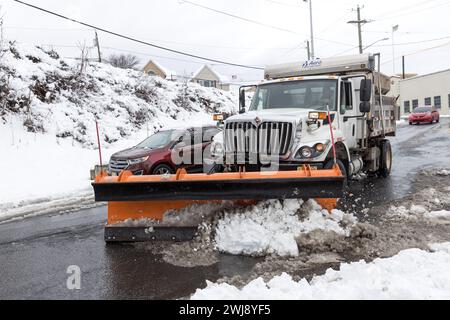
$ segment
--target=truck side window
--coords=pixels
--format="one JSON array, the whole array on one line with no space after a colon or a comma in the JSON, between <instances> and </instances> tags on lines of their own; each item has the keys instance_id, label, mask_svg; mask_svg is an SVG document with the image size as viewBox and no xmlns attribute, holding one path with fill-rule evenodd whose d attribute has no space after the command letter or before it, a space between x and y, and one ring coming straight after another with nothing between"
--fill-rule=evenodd
<instances>
[{"instance_id":1,"label":"truck side window","mask_svg":"<svg viewBox=\"0 0 450 320\"><path fill-rule=\"evenodd\" d=\"M341 87L341 105L343 108L344 106L346 110L353 110L353 104L352 87L352 83L350 82L342 82Z\"/></svg>"}]
</instances>

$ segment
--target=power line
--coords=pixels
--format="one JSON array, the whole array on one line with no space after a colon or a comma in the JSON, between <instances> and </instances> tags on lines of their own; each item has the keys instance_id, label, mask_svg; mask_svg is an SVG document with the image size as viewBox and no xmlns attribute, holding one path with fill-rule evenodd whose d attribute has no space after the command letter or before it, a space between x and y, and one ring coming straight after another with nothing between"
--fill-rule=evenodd
<instances>
[{"instance_id":1,"label":"power line","mask_svg":"<svg viewBox=\"0 0 450 320\"><path fill-rule=\"evenodd\" d=\"M181 0L182 2L210 11L220 14L224 15L240 20L258 25L277 30L297 35L303 35L295 31L280 27L264 23L240 16L209 7L187 0Z\"/></svg>"},{"instance_id":2,"label":"power line","mask_svg":"<svg viewBox=\"0 0 450 320\"><path fill-rule=\"evenodd\" d=\"M424 52L429 51L443 47L450 45L450 42L445 43L440 45L427 48L422 49L420 50L405 54L401 55L402 56L409 56ZM384 65L390 63L401 58L402 57L398 57L394 59L392 59L381 64Z\"/></svg>"},{"instance_id":3,"label":"power line","mask_svg":"<svg viewBox=\"0 0 450 320\"><path fill-rule=\"evenodd\" d=\"M292 8L293 7L298 8L301 6L297 5L288 3L272 0L264 0L267 2L279 5L290 7Z\"/></svg>"},{"instance_id":4,"label":"power line","mask_svg":"<svg viewBox=\"0 0 450 320\"><path fill-rule=\"evenodd\" d=\"M187 0L179 0L183 2L209 11L210 11L243 21L268 28L274 29L280 31L286 32L292 34L304 36L308 36L308 35L300 33L299 32L284 28L268 24L247 18L243 17L227 12L216 9L209 7ZM347 46L351 46L353 45L333 40L323 39L324 38L313 37L315 39L327 42L334 43Z\"/></svg>"},{"instance_id":5,"label":"power line","mask_svg":"<svg viewBox=\"0 0 450 320\"><path fill-rule=\"evenodd\" d=\"M446 36L448 37L434 38L436 39L430 39L418 41L409 42L399 43L394 43L394 46L399 46L408 45L419 44L424 43L437 41L441 40L445 40L450 38L450 36ZM390 46L392 45L377 45L374 47L383 47Z\"/></svg>"},{"instance_id":6,"label":"power line","mask_svg":"<svg viewBox=\"0 0 450 320\"><path fill-rule=\"evenodd\" d=\"M155 41L184 46L191 47L201 47L222 49L241 50L289 50L293 47L246 47L238 46L240 47L234 46L221 46L208 44L190 43L174 41L159 39L144 39L147 41ZM79 31L92 32L92 29L84 28L52 28L30 27L5 26L4 29L32 30L41 31L41 30L48 31L64 31L62 32L71 31Z\"/></svg>"},{"instance_id":7,"label":"power line","mask_svg":"<svg viewBox=\"0 0 450 320\"><path fill-rule=\"evenodd\" d=\"M213 59L192 54L158 45L154 44L115 32L96 26L71 18L37 6L18 0L13 0L13 1L21 4L35 9L69 21L106 33L118 37L131 41L149 46L160 49L166 51L190 57L207 61L218 63L232 66L260 70L265 70L261 67L251 66L234 63Z\"/></svg>"},{"instance_id":8,"label":"power line","mask_svg":"<svg viewBox=\"0 0 450 320\"><path fill-rule=\"evenodd\" d=\"M404 16L411 15L418 13L422 13L424 11L440 7L450 4L450 0L449 2L442 3L429 7L424 8L410 12L405 13L387 17L375 20L377 21L375 22L389 20L400 17ZM430 1L425 1L428 2Z\"/></svg>"}]
</instances>

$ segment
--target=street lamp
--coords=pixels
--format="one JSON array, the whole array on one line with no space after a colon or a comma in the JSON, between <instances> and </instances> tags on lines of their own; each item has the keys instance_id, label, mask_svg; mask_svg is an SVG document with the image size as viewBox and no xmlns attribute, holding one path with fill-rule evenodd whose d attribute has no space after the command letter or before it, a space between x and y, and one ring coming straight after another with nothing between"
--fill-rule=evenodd
<instances>
[{"instance_id":1,"label":"street lamp","mask_svg":"<svg viewBox=\"0 0 450 320\"><path fill-rule=\"evenodd\" d=\"M365 50L371 47L380 42L389 40L389 38L385 38L378 40L371 44L363 48L363 50Z\"/></svg>"},{"instance_id":2,"label":"street lamp","mask_svg":"<svg viewBox=\"0 0 450 320\"><path fill-rule=\"evenodd\" d=\"M310 6L310 21L311 39L311 55L310 55L312 60L316 59L315 58L314 40L313 22L313 13L312 4L312 0L302 0L305 2L309 2Z\"/></svg>"}]
</instances>

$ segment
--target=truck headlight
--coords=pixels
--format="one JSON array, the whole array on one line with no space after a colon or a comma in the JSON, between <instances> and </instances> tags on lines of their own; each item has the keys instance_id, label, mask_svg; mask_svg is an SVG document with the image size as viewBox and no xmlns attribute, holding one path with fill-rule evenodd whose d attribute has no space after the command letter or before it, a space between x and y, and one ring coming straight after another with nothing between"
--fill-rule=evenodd
<instances>
[{"instance_id":1,"label":"truck headlight","mask_svg":"<svg viewBox=\"0 0 450 320\"><path fill-rule=\"evenodd\" d=\"M135 159L128 160L129 165L132 165L142 163L148 160L149 156Z\"/></svg>"},{"instance_id":2,"label":"truck headlight","mask_svg":"<svg viewBox=\"0 0 450 320\"><path fill-rule=\"evenodd\" d=\"M300 151L301 157L304 158L309 159L307 158L312 158L314 154L314 150L312 148L308 147L303 147Z\"/></svg>"},{"instance_id":3,"label":"truck headlight","mask_svg":"<svg viewBox=\"0 0 450 320\"><path fill-rule=\"evenodd\" d=\"M297 153L295 158L300 159L314 159L319 157L323 155L327 150L330 143L329 139L328 141L324 141L314 144L315 145L312 144L306 145L299 149Z\"/></svg>"}]
</instances>

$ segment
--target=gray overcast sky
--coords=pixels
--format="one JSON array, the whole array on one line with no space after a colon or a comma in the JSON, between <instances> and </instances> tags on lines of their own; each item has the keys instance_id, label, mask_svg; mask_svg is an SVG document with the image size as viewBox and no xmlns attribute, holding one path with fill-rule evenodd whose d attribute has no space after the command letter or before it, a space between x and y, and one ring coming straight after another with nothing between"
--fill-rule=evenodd
<instances>
[{"instance_id":1,"label":"gray overcast sky","mask_svg":"<svg viewBox=\"0 0 450 320\"><path fill-rule=\"evenodd\" d=\"M213 58L244 64L261 66L282 62L302 60L306 58L305 40L309 39L309 4L301 0L189 0L199 4L291 31L282 31L243 21L197 7L180 0L131 0L127 1L107 0L84 1L80 0L23 0L36 5L120 33L175 49ZM392 26L399 24L399 29L395 34L395 43L400 44L442 38L434 41L396 46L396 71L401 72L401 55L420 52L406 57L408 72L426 73L450 68L450 0L368 0L352 1L313 0L316 46L316 56L322 58L342 54L356 54L358 41L356 26L347 24L347 20L356 20L356 12L351 10L358 4L363 5L362 17L374 21L364 26L363 41L366 46L385 37L391 38ZM0 0L5 20L4 32L7 39L30 45L52 45L66 57L78 56L78 49L69 47L85 40L91 46L94 35L93 31L81 26L24 6L9 0ZM137 52L143 63L153 56L160 64L187 76L200 67L203 62L134 43L105 34L99 33L104 56L118 51L112 48ZM381 53L384 61L383 72L393 74L391 39L371 47L368 51ZM224 66L214 66L218 71L228 76L235 75L244 80L255 80L261 77L261 72ZM442 47L424 51L424 48Z\"/></svg>"}]
</instances>

